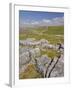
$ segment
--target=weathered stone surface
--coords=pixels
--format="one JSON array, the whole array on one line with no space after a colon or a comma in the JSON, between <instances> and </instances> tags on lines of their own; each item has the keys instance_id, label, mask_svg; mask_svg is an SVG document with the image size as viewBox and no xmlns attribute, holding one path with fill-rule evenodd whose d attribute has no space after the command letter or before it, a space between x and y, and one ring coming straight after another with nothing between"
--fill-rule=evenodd
<instances>
[{"instance_id":1,"label":"weathered stone surface","mask_svg":"<svg viewBox=\"0 0 72 90\"><path fill-rule=\"evenodd\" d=\"M37 67L39 71L40 72L44 75L43 76L48 78L49 77L60 77L64 76L64 64L61 60L62 57L59 58L59 59L56 57L52 60L47 57L49 56L46 55L44 55L38 58L37 59Z\"/></svg>"},{"instance_id":2,"label":"weathered stone surface","mask_svg":"<svg viewBox=\"0 0 72 90\"><path fill-rule=\"evenodd\" d=\"M45 39L37 40L34 39L36 38L28 38L25 40L21 40L18 42L22 45L30 47L28 46L37 46L41 48L42 49L49 49L47 48L51 49L55 49L61 51L62 53L64 49L64 45L62 44L53 45L49 43L49 41Z\"/></svg>"},{"instance_id":3,"label":"weathered stone surface","mask_svg":"<svg viewBox=\"0 0 72 90\"><path fill-rule=\"evenodd\" d=\"M41 39L40 42L42 44L49 44L48 40L44 39Z\"/></svg>"},{"instance_id":4,"label":"weathered stone surface","mask_svg":"<svg viewBox=\"0 0 72 90\"><path fill-rule=\"evenodd\" d=\"M50 77L63 77L64 75L64 63L60 61L56 64L56 65L51 74Z\"/></svg>"},{"instance_id":5,"label":"weathered stone surface","mask_svg":"<svg viewBox=\"0 0 72 90\"><path fill-rule=\"evenodd\" d=\"M60 77L64 76L64 59L63 50L65 49L60 50L62 49L58 49L59 47L57 44L56 46L49 43L46 39L36 40L32 38L27 38L26 40L22 40L21 39L20 44L26 46L24 47L19 48L19 67L20 65L19 69L20 67L19 71L22 72L26 69L28 64L36 64L37 70L41 73L42 73L44 77L48 77L50 73L50 77ZM57 60L59 58L55 57L54 57L53 61L51 61L53 60L46 55L42 55L41 57L40 49L49 49L47 48L52 49L54 49L58 51L58 52L62 52L61 56L58 61L57 63L56 62ZM35 46L33 47L28 47L30 46ZM37 64L36 61L35 60L37 60ZM54 64L56 63L56 64L57 65ZM55 65L55 67L53 66Z\"/></svg>"},{"instance_id":6,"label":"weathered stone surface","mask_svg":"<svg viewBox=\"0 0 72 90\"><path fill-rule=\"evenodd\" d=\"M47 67L51 61L50 57L49 59L47 55L42 55L41 57L37 58L37 67L38 71L42 73L45 78L45 75Z\"/></svg>"},{"instance_id":7,"label":"weathered stone surface","mask_svg":"<svg viewBox=\"0 0 72 90\"><path fill-rule=\"evenodd\" d=\"M28 48L27 52L24 48L23 52L24 51L21 55L20 53L19 59L19 63L20 67L21 67L26 64L30 63L35 64L35 59L34 61L35 58L40 56L40 49L38 48L34 48L36 49L31 49L29 50Z\"/></svg>"},{"instance_id":8,"label":"weathered stone surface","mask_svg":"<svg viewBox=\"0 0 72 90\"><path fill-rule=\"evenodd\" d=\"M29 46L35 46L39 45L42 46L44 44L49 44L48 40L44 39L38 40L38 41L33 38L28 38L25 40L21 40L18 42L22 45Z\"/></svg>"},{"instance_id":9,"label":"weathered stone surface","mask_svg":"<svg viewBox=\"0 0 72 90\"><path fill-rule=\"evenodd\" d=\"M50 62L50 60L47 55L42 55L41 57L37 58L37 62L40 66L40 64L44 65Z\"/></svg>"},{"instance_id":10,"label":"weathered stone surface","mask_svg":"<svg viewBox=\"0 0 72 90\"><path fill-rule=\"evenodd\" d=\"M22 53L19 58L19 64L22 65L23 65L29 62L30 61L29 52L24 52L26 53Z\"/></svg>"},{"instance_id":11,"label":"weathered stone surface","mask_svg":"<svg viewBox=\"0 0 72 90\"><path fill-rule=\"evenodd\" d=\"M64 63L61 60L62 57L61 57L59 59L57 57L55 57L51 65L50 65L50 67L48 68L48 71L47 71L47 78L49 76L50 73L50 77L63 77L64 76ZM57 62L57 60L59 61ZM55 65L55 63L57 64ZM57 63L56 62L57 62ZM55 66L54 65L55 65ZM51 71L52 70L52 71Z\"/></svg>"},{"instance_id":12,"label":"weathered stone surface","mask_svg":"<svg viewBox=\"0 0 72 90\"><path fill-rule=\"evenodd\" d=\"M20 47L19 50L19 56L25 52L26 52L30 50L34 48L29 47L31 48L25 47Z\"/></svg>"}]
</instances>

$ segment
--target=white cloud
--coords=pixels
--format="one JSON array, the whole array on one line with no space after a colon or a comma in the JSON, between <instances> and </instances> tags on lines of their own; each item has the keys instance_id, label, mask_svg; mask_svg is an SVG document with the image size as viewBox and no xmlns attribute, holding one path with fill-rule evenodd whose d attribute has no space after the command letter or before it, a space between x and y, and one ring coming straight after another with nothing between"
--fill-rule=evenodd
<instances>
[{"instance_id":1,"label":"white cloud","mask_svg":"<svg viewBox=\"0 0 72 90\"><path fill-rule=\"evenodd\" d=\"M38 21L34 21L30 23L33 25L36 25L40 23Z\"/></svg>"},{"instance_id":2,"label":"white cloud","mask_svg":"<svg viewBox=\"0 0 72 90\"><path fill-rule=\"evenodd\" d=\"M58 18L53 18L52 20L52 24L55 25L64 25L64 17L56 17Z\"/></svg>"},{"instance_id":3,"label":"white cloud","mask_svg":"<svg viewBox=\"0 0 72 90\"><path fill-rule=\"evenodd\" d=\"M48 19L43 19L42 21L46 23L50 23L52 21Z\"/></svg>"},{"instance_id":4,"label":"white cloud","mask_svg":"<svg viewBox=\"0 0 72 90\"><path fill-rule=\"evenodd\" d=\"M53 26L64 25L64 17L58 17L54 18L49 20L50 19L43 19L42 22L44 25Z\"/></svg>"},{"instance_id":5,"label":"white cloud","mask_svg":"<svg viewBox=\"0 0 72 90\"><path fill-rule=\"evenodd\" d=\"M62 17L57 17L59 18L54 18L53 21L62 22L64 21L64 18Z\"/></svg>"},{"instance_id":6,"label":"white cloud","mask_svg":"<svg viewBox=\"0 0 72 90\"><path fill-rule=\"evenodd\" d=\"M41 21L37 21L33 20L29 21L29 20L22 22L24 27L24 25L27 26L36 26L34 25L42 26L46 25L47 26L53 26L64 25L64 17L55 17L57 18L49 19L42 19Z\"/></svg>"}]
</instances>

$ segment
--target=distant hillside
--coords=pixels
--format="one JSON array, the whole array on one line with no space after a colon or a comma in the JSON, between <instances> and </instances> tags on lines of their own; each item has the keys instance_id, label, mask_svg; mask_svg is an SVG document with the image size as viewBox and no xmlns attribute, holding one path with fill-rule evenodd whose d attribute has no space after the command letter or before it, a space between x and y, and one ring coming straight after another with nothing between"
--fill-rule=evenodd
<instances>
[{"instance_id":1,"label":"distant hillside","mask_svg":"<svg viewBox=\"0 0 72 90\"><path fill-rule=\"evenodd\" d=\"M46 29L43 33L47 34L58 35L63 35L64 33L64 26L49 26L47 31Z\"/></svg>"},{"instance_id":2,"label":"distant hillside","mask_svg":"<svg viewBox=\"0 0 72 90\"><path fill-rule=\"evenodd\" d=\"M19 33L25 33L33 31L38 31L36 30L40 31L39 30L43 31L41 30L45 31L43 30L48 30L48 26L38 26L34 27L23 27L25 28L21 27L19 29Z\"/></svg>"},{"instance_id":3,"label":"distant hillside","mask_svg":"<svg viewBox=\"0 0 72 90\"><path fill-rule=\"evenodd\" d=\"M57 35L58 33L58 35L62 34L63 36L64 32L64 26L43 26L41 27L30 27L20 28L19 32L22 33L27 33L27 34L32 32L36 32L35 31L39 33L51 34L55 35L53 34Z\"/></svg>"}]
</instances>

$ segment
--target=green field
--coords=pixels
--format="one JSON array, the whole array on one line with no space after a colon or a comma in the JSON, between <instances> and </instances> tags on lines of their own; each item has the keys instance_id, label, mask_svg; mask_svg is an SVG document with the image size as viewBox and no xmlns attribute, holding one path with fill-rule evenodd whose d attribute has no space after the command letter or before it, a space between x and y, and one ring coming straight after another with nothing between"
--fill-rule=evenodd
<instances>
[{"instance_id":1,"label":"green field","mask_svg":"<svg viewBox=\"0 0 72 90\"><path fill-rule=\"evenodd\" d=\"M35 38L37 40L44 39L48 40L51 44L56 45L58 42L63 43L64 43L64 26L50 26L48 27L42 27L34 28L30 29L32 28L23 31L23 32L19 34L19 40L24 40L28 38ZM19 76L20 79L33 78L41 78L42 77L40 73L36 71L36 69L35 65L29 65L27 69L26 69L24 73L23 71L20 75L19 73ZM51 49L47 49L49 50L41 51L41 55L45 55L44 54L48 55L48 57L53 58L56 56L57 56L61 53L59 53L55 50Z\"/></svg>"},{"instance_id":2,"label":"green field","mask_svg":"<svg viewBox=\"0 0 72 90\"><path fill-rule=\"evenodd\" d=\"M59 42L63 43L64 41L64 26L50 26L47 28L43 28L45 27L41 28L43 27L39 28L41 27L30 30L27 30L22 33L20 33L19 38L21 40L28 38L35 38L37 40L43 39L47 39L51 44L57 44Z\"/></svg>"}]
</instances>

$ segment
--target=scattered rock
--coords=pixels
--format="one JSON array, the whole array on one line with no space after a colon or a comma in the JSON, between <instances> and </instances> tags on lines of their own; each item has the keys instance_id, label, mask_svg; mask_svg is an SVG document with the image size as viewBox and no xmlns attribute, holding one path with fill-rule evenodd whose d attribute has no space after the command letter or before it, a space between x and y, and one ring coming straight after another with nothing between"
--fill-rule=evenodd
<instances>
[{"instance_id":1,"label":"scattered rock","mask_svg":"<svg viewBox=\"0 0 72 90\"><path fill-rule=\"evenodd\" d=\"M35 64L35 60L34 60L35 58L40 56L40 49L39 48L35 48L35 49L27 49L27 50L23 49L23 51L21 53L19 57L19 66L20 66L20 68L23 68L23 65L29 64L28 63ZM24 51L24 52L23 51ZM23 53L22 53L23 52Z\"/></svg>"},{"instance_id":2,"label":"scattered rock","mask_svg":"<svg viewBox=\"0 0 72 90\"><path fill-rule=\"evenodd\" d=\"M43 39L36 41L35 38L28 38L25 40L20 40L19 44L20 42L20 44L26 46L24 47L20 47L19 50L19 72L24 72L28 65L29 64L36 64L37 70L44 75L42 76L44 77L48 77L50 73L50 77L60 77L64 76L64 56L62 53L61 56L58 61L56 64L56 62L58 58L56 57L55 56L52 62L52 59L47 56L48 55L43 55L41 56L40 48L41 49L45 49L43 48L48 49L49 48L50 49L54 49L60 51L58 52L63 52L64 48L64 47L65 46L61 45L62 48L59 49L59 47L61 46L57 45L56 46L51 44L45 39ZM32 47L28 47L31 46L36 46L34 48Z\"/></svg>"}]
</instances>

